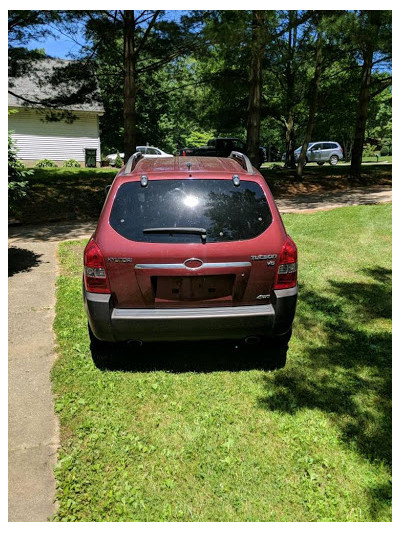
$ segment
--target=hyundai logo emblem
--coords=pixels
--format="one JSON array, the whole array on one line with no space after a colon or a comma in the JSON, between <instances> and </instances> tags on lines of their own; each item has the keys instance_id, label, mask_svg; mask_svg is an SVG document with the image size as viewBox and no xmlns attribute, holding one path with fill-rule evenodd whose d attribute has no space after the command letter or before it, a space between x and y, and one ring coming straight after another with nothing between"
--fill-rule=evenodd
<instances>
[{"instance_id":1,"label":"hyundai logo emblem","mask_svg":"<svg viewBox=\"0 0 400 533\"><path fill-rule=\"evenodd\" d=\"M203 264L203 261L199 259L195 258L191 258L184 261L184 266L185 264L186 268L192 269L196 269L200 268Z\"/></svg>"}]
</instances>

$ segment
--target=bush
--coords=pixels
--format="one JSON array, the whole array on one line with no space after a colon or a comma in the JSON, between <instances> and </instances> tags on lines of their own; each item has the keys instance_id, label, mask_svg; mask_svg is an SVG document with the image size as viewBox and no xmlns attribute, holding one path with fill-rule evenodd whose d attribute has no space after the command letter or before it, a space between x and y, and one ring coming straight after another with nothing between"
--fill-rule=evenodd
<instances>
[{"instance_id":1,"label":"bush","mask_svg":"<svg viewBox=\"0 0 400 533\"><path fill-rule=\"evenodd\" d=\"M57 168L57 166L55 162L51 160L47 159L42 159L35 164L35 168Z\"/></svg>"},{"instance_id":2,"label":"bush","mask_svg":"<svg viewBox=\"0 0 400 533\"><path fill-rule=\"evenodd\" d=\"M80 168L81 166L79 162L74 159L69 159L63 163L63 167L66 168Z\"/></svg>"},{"instance_id":3,"label":"bush","mask_svg":"<svg viewBox=\"0 0 400 533\"><path fill-rule=\"evenodd\" d=\"M117 156L115 162L115 167L118 168L122 168L124 163L119 153L120 152L117 152Z\"/></svg>"},{"instance_id":4,"label":"bush","mask_svg":"<svg viewBox=\"0 0 400 533\"><path fill-rule=\"evenodd\" d=\"M391 155L391 151L389 147L387 146L383 146L381 150L381 156L387 156Z\"/></svg>"},{"instance_id":5,"label":"bush","mask_svg":"<svg viewBox=\"0 0 400 533\"><path fill-rule=\"evenodd\" d=\"M34 171L26 169L22 162L17 159L17 150L9 132L8 137L8 197L9 215L17 215L17 201L27 195L28 187L28 182L25 180L27 176L31 175Z\"/></svg>"},{"instance_id":6,"label":"bush","mask_svg":"<svg viewBox=\"0 0 400 533\"><path fill-rule=\"evenodd\" d=\"M363 153L363 157L372 157L375 155L376 147L373 146L369 144L366 144L364 147Z\"/></svg>"}]
</instances>

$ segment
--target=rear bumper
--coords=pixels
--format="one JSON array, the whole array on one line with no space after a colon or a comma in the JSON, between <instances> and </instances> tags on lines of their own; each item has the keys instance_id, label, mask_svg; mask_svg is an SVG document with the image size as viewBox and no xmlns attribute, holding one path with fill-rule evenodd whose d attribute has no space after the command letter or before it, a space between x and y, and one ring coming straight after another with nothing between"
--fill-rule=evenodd
<instances>
[{"instance_id":1,"label":"rear bumper","mask_svg":"<svg viewBox=\"0 0 400 533\"><path fill-rule=\"evenodd\" d=\"M271 304L263 305L233 307L168 309L119 309L113 307L111 296L107 294L98 294L90 293L83 289L84 303L90 326L95 336L100 340L112 342L134 340L149 342L159 341L200 340L227 339L240 339L248 336L279 335L286 333L290 328L294 318L297 296L297 288L274 291Z\"/></svg>"}]
</instances>

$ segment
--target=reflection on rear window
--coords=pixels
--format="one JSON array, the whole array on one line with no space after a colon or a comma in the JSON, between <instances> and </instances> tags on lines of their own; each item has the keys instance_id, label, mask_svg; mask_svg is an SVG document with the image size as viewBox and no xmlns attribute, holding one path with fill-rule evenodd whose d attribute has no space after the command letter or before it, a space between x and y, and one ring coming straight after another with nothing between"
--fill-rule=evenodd
<instances>
[{"instance_id":1,"label":"reflection on rear window","mask_svg":"<svg viewBox=\"0 0 400 533\"><path fill-rule=\"evenodd\" d=\"M147 187L142 187L139 182L129 182L121 185L115 198L110 217L110 223L114 230L124 237L134 241L168 243L200 243L200 236L195 234L144 234L142 230L152 228L204 228L207 232L207 242L219 242L251 239L261 234L271 224L272 218L266 198L261 188L257 183L241 180L239 188L234 186L232 180L149 180Z\"/></svg>"}]
</instances>

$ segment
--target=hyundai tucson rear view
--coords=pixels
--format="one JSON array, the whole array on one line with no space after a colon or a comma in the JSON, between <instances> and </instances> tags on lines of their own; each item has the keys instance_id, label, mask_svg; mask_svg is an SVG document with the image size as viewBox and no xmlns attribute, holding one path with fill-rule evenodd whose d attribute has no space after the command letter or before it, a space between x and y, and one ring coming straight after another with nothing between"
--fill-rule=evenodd
<instances>
[{"instance_id":1,"label":"hyundai tucson rear view","mask_svg":"<svg viewBox=\"0 0 400 533\"><path fill-rule=\"evenodd\" d=\"M297 293L297 248L287 234L270 191L263 177L243 154L233 152L229 158L187 157L144 159L135 153L116 177L108 193L95 231L84 252L83 294L92 342L98 343L128 341L154 342L161 341L243 339L249 343L260 341L266 346L282 348L285 355L295 312Z\"/></svg>"}]
</instances>

